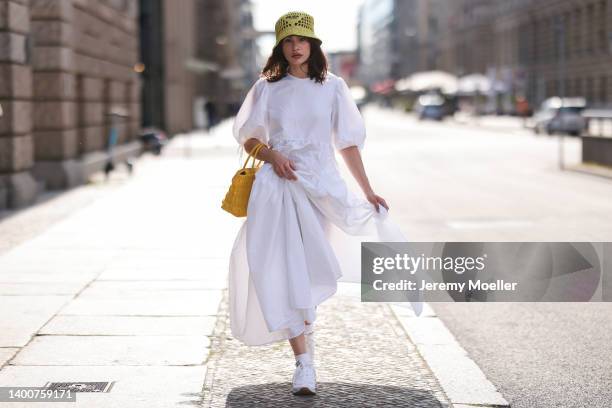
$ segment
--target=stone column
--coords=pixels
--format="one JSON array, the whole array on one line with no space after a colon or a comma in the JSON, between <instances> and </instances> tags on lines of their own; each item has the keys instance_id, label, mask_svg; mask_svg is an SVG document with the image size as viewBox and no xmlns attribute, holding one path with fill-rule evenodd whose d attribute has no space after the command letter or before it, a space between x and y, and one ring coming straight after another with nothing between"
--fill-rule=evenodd
<instances>
[{"instance_id":1,"label":"stone column","mask_svg":"<svg viewBox=\"0 0 612 408\"><path fill-rule=\"evenodd\" d=\"M77 95L79 107L78 121L79 129L79 148L81 154L105 149L104 139L106 130L105 125L105 117L103 97L104 81L100 78L89 77L87 74L77 75Z\"/></svg>"},{"instance_id":2,"label":"stone column","mask_svg":"<svg viewBox=\"0 0 612 408\"><path fill-rule=\"evenodd\" d=\"M129 113L127 103L127 82L120 80L109 80L109 90L107 102L110 110L115 109L119 109L125 113ZM128 122L129 118L126 117L114 118L114 125L117 129L118 133L118 137L117 144L124 144L127 140ZM109 120L108 124L109 128L112 124Z\"/></svg>"},{"instance_id":3,"label":"stone column","mask_svg":"<svg viewBox=\"0 0 612 408\"><path fill-rule=\"evenodd\" d=\"M129 115L130 119L128 136L129 134L129 140L133 140L137 138L139 134L141 126L141 81L139 75L135 74L133 79L128 84L128 88L127 92L128 98Z\"/></svg>"},{"instance_id":4,"label":"stone column","mask_svg":"<svg viewBox=\"0 0 612 408\"><path fill-rule=\"evenodd\" d=\"M126 77L124 101L126 105L128 116L126 123L127 128L126 135L126 140L131 141L137 139L140 132L141 124L141 74L132 70ZM135 61L140 61L140 37L131 35L125 37L126 46L125 47L124 59L129 64L134 64ZM133 25L133 22L139 21L139 4L138 0L127 0L127 9L125 13L127 20L127 27L128 31L138 33L140 28L138 25Z\"/></svg>"},{"instance_id":5,"label":"stone column","mask_svg":"<svg viewBox=\"0 0 612 408\"><path fill-rule=\"evenodd\" d=\"M48 189L64 189L83 183L83 176L80 164L76 159L78 155L76 85L73 45L73 7L72 0L31 0L32 32L34 46L33 73L34 95L33 110L35 150L35 163L33 171L36 177L45 181Z\"/></svg>"},{"instance_id":6,"label":"stone column","mask_svg":"<svg viewBox=\"0 0 612 408\"><path fill-rule=\"evenodd\" d=\"M29 172L33 164L33 147L31 121L32 80L30 62L30 53L28 49L30 29L30 18L27 0L0 0L0 103L3 113L0 117L0 209L21 207L32 203L36 198L38 187L36 182Z\"/></svg>"}]
</instances>

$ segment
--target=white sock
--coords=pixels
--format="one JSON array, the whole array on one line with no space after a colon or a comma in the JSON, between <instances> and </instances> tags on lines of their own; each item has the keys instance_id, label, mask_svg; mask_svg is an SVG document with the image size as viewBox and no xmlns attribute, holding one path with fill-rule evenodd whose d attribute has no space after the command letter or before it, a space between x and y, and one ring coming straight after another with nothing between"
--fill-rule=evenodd
<instances>
[{"instance_id":1,"label":"white sock","mask_svg":"<svg viewBox=\"0 0 612 408\"><path fill-rule=\"evenodd\" d=\"M312 363L310 355L306 352L295 356L296 361L300 361L301 364L308 364Z\"/></svg>"}]
</instances>

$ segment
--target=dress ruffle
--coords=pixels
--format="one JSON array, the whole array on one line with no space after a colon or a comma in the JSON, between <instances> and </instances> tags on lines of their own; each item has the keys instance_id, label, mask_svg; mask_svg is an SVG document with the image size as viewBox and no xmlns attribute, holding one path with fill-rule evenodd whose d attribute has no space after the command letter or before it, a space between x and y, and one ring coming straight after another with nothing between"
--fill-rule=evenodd
<instances>
[{"instance_id":1,"label":"dress ruffle","mask_svg":"<svg viewBox=\"0 0 612 408\"><path fill-rule=\"evenodd\" d=\"M361 281L360 270L361 241L406 241L398 226L391 221L385 208L381 206L379 214L367 200L358 199L348 188L338 189L338 179L332 193L328 184L305 171L296 171L299 180L292 181L278 177L268 162L258 171L249 202L248 215L239 232L233 247L229 278L231 327L234 337L249 345L261 345L298 336L305 328L304 321L314 322L316 318L315 307L337 292L337 280L357 283ZM414 313L421 314L422 302L411 302Z\"/></svg>"}]
</instances>

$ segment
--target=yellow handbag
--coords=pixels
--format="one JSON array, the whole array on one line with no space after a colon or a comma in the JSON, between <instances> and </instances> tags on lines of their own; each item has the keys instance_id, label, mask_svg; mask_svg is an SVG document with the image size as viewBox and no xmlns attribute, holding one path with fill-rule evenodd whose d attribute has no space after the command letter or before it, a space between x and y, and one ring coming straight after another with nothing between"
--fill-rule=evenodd
<instances>
[{"instance_id":1,"label":"yellow handbag","mask_svg":"<svg viewBox=\"0 0 612 408\"><path fill-rule=\"evenodd\" d=\"M245 161L243 168L237 171L233 177L230 187L225 197L222 202L221 208L237 217L245 217L247 214L247 207L250 194L255 177L255 173L259 170L262 160L258 159L260 161L255 165L256 154L267 144L261 143L254 148ZM251 167L247 168L247 163L251 157L253 158Z\"/></svg>"}]
</instances>

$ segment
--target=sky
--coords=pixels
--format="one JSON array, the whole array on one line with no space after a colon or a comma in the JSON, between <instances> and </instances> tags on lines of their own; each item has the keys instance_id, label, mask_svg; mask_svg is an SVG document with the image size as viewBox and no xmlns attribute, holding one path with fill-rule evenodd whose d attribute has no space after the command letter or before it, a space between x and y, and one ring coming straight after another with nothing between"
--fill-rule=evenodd
<instances>
[{"instance_id":1,"label":"sky","mask_svg":"<svg viewBox=\"0 0 612 408\"><path fill-rule=\"evenodd\" d=\"M288 0L252 0L255 29L260 30L273 31L276 20L285 13L291 11L303 11L313 16L315 24L315 34L323 41L322 46L324 52L345 51L355 50L357 42L356 31L358 9L364 0L310 0L306 1ZM263 54L268 55L275 43L275 36L263 36L258 42Z\"/></svg>"}]
</instances>

